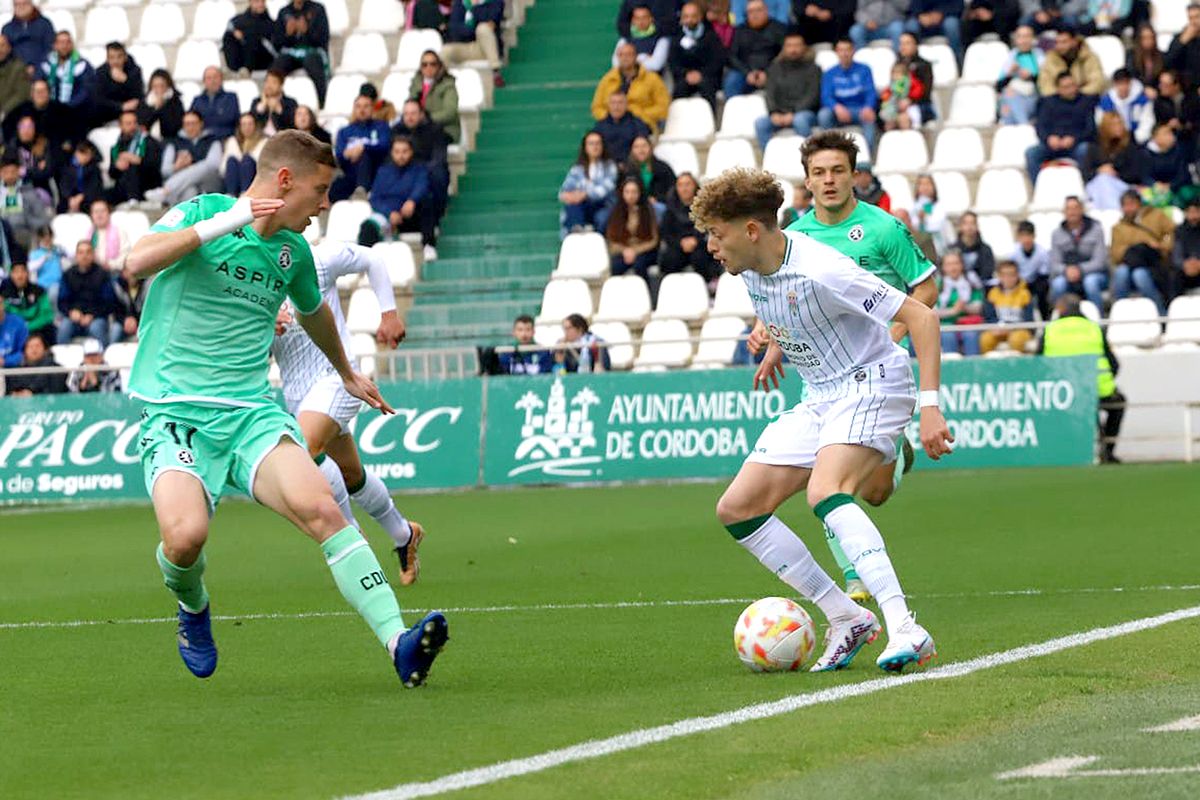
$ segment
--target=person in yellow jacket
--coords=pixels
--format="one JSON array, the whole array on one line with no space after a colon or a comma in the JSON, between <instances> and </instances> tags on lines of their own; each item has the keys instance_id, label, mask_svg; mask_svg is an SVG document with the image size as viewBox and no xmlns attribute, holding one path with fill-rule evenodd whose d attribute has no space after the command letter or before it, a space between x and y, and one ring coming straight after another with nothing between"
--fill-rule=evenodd
<instances>
[{"instance_id":1,"label":"person in yellow jacket","mask_svg":"<svg viewBox=\"0 0 1200 800\"><path fill-rule=\"evenodd\" d=\"M1117 389L1115 379L1119 364L1109 345L1104 331L1101 326L1084 316L1081 310L1081 297L1073 294L1064 294L1055 305L1060 316L1045 328L1038 352L1047 357L1093 355L1097 357L1099 405L1104 417L1101 427L1101 463L1121 463L1113 452L1124 414L1125 398Z\"/></svg>"},{"instance_id":2,"label":"person in yellow jacket","mask_svg":"<svg viewBox=\"0 0 1200 800\"><path fill-rule=\"evenodd\" d=\"M1075 77L1081 94L1097 97L1103 94L1107 87L1107 79L1100 60L1077 32L1068 28L1062 28L1056 35L1054 48L1047 53L1040 68L1037 80L1039 93L1043 97L1055 94L1057 78L1062 72L1068 72Z\"/></svg>"},{"instance_id":3,"label":"person in yellow jacket","mask_svg":"<svg viewBox=\"0 0 1200 800\"><path fill-rule=\"evenodd\" d=\"M594 94L591 108L594 119L601 120L608 112L608 97L615 92L624 91L628 98L628 110L644 122L656 133L660 130L667 117L670 95L659 75L644 68L637 62L637 52L633 45L626 43L616 48L617 64L600 79Z\"/></svg>"}]
</instances>

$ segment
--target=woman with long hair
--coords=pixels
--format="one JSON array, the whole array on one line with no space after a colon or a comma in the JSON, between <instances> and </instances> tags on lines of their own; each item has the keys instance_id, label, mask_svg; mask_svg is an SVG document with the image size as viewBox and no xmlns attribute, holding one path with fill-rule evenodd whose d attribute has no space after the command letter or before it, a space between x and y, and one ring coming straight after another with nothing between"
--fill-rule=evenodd
<instances>
[{"instance_id":1,"label":"woman with long hair","mask_svg":"<svg viewBox=\"0 0 1200 800\"><path fill-rule=\"evenodd\" d=\"M1097 128L1097 140L1089 145L1082 169L1088 196L1094 207L1107 210L1120 208L1120 194L1131 186L1139 183L1142 170L1142 157L1119 112L1111 111L1103 113Z\"/></svg>"},{"instance_id":2,"label":"woman with long hair","mask_svg":"<svg viewBox=\"0 0 1200 800\"><path fill-rule=\"evenodd\" d=\"M313 109L306 105L299 105L296 110L294 120L295 128L310 134L325 144L332 144L332 137L328 130L321 126Z\"/></svg>"},{"instance_id":3,"label":"woman with long hair","mask_svg":"<svg viewBox=\"0 0 1200 800\"><path fill-rule=\"evenodd\" d=\"M658 225L655 213L643 189L641 179L627 177L620 185L618 200L607 224L605 236L611 258L611 275L620 275L632 270L644 279L648 276L649 267L656 262L659 239Z\"/></svg>"},{"instance_id":4,"label":"woman with long hair","mask_svg":"<svg viewBox=\"0 0 1200 800\"><path fill-rule=\"evenodd\" d=\"M1134 40L1133 46L1128 50L1127 67L1143 85L1146 94L1152 101L1156 97L1159 76L1165 68L1164 57L1158 46L1156 32L1150 24L1144 24L1138 27Z\"/></svg>"},{"instance_id":5,"label":"woman with long hair","mask_svg":"<svg viewBox=\"0 0 1200 800\"><path fill-rule=\"evenodd\" d=\"M577 159L568 172L560 188L559 199L563 206L560 218L563 238L569 233L587 229L604 230L610 211L610 206L617 180L617 167L609 157L604 139L594 131L586 134L581 141Z\"/></svg>"},{"instance_id":6,"label":"woman with long hair","mask_svg":"<svg viewBox=\"0 0 1200 800\"><path fill-rule=\"evenodd\" d=\"M632 142L628 159L621 169L620 181L632 178L641 181L643 189L655 210L660 222L664 210L666 201L675 184L675 175L671 167L666 163L654 156L649 137L638 136Z\"/></svg>"},{"instance_id":7,"label":"woman with long hair","mask_svg":"<svg viewBox=\"0 0 1200 800\"><path fill-rule=\"evenodd\" d=\"M17 123L16 136L5 146L5 151L15 153L20 161L22 170L22 181L37 188L47 204L52 204L51 183L59 167L55 149L50 146L47 137L39 130L33 116L24 116Z\"/></svg>"},{"instance_id":8,"label":"woman with long hair","mask_svg":"<svg viewBox=\"0 0 1200 800\"><path fill-rule=\"evenodd\" d=\"M255 178L257 170L257 160L268 139L263 132L263 128L254 114L247 112L240 115L235 135L226 141L222 171L225 193L237 197L247 190Z\"/></svg>"},{"instance_id":9,"label":"woman with long hair","mask_svg":"<svg viewBox=\"0 0 1200 800\"><path fill-rule=\"evenodd\" d=\"M94 200L89 209L89 214L92 225L90 236L96 263L112 273L120 272L124 268L125 260L131 248L131 243L127 234L111 220L111 208L105 199Z\"/></svg>"},{"instance_id":10,"label":"woman with long hair","mask_svg":"<svg viewBox=\"0 0 1200 800\"><path fill-rule=\"evenodd\" d=\"M461 130L458 106L459 100L455 78L447 70L444 62L436 51L428 50L421 55L418 72L414 75L410 86L408 99L417 100L432 121L440 125L453 143L461 143Z\"/></svg>"},{"instance_id":11,"label":"woman with long hair","mask_svg":"<svg viewBox=\"0 0 1200 800\"><path fill-rule=\"evenodd\" d=\"M160 68L153 71L150 78L146 95L138 110L139 122L151 134L163 141L171 140L178 135L182 127L184 108L172 77L168 71Z\"/></svg>"}]
</instances>

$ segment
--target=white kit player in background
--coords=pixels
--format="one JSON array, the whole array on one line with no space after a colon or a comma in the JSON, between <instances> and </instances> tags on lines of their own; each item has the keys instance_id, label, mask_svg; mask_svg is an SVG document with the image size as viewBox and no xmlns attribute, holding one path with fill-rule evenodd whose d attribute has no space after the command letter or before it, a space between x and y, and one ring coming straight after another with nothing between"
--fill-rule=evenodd
<instances>
[{"instance_id":1,"label":"white kit player in background","mask_svg":"<svg viewBox=\"0 0 1200 800\"><path fill-rule=\"evenodd\" d=\"M851 259L803 234L779 230L776 215L784 196L774 176L758 170L734 169L705 184L690 210L698 228L708 231L708 249L729 273L743 277L758 316L805 382L805 398L766 427L735 478L718 502L717 515L735 539L771 571L820 608L830 621L826 648L812 671L846 668L860 649L876 637L881 627L872 612L856 604L815 561L806 546L774 513L786 500L803 490L814 513L832 531L881 608L890 640L876 662L883 670L897 672L912 664L924 664L936 654L933 639L911 614L878 528L852 498L858 487L878 466L895 457L896 444L920 399L920 436L927 454L935 460L950 452L953 439L939 409L940 334L937 316L928 308L859 267ZM908 327L920 370L921 390L918 394L907 353L891 340L888 327L893 320Z\"/></svg>"},{"instance_id":2,"label":"white kit player in background","mask_svg":"<svg viewBox=\"0 0 1200 800\"><path fill-rule=\"evenodd\" d=\"M400 583L407 586L416 581L419 570L417 551L425 533L420 524L406 519L397 509L383 481L364 469L349 426L361 409L363 403L346 392L338 376L291 314L290 306L285 304L279 313L272 353L279 365L287 408L298 420L310 452L332 488L334 497L348 521L358 526L349 505L352 497L392 538L400 565ZM325 302L332 308L345 352L352 353L351 340L338 296L337 279L345 275L367 273L381 311L381 321L376 336L378 342L394 349L404 337L405 330L396 313L393 287L380 252L354 244L326 240L312 249L319 285Z\"/></svg>"}]
</instances>

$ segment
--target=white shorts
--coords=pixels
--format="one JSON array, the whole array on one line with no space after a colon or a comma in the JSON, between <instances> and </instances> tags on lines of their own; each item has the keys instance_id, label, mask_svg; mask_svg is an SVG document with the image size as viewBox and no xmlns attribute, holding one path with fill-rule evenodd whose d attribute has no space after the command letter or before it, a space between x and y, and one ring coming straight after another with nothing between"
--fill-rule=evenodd
<instances>
[{"instance_id":1,"label":"white shorts","mask_svg":"<svg viewBox=\"0 0 1200 800\"><path fill-rule=\"evenodd\" d=\"M363 402L348 393L340 376L334 372L317 379L298 405L293 409L289 403L289 411L297 417L305 410L326 415L339 424L342 433L349 433L349 424L356 417L363 407Z\"/></svg>"},{"instance_id":2,"label":"white shorts","mask_svg":"<svg viewBox=\"0 0 1200 800\"><path fill-rule=\"evenodd\" d=\"M801 402L772 421L761 433L746 461L771 465L813 468L818 452L825 446L837 444L861 445L875 449L883 454L885 465L896 459L896 443L913 416L917 398L905 395L862 394L853 395L831 402Z\"/></svg>"}]
</instances>

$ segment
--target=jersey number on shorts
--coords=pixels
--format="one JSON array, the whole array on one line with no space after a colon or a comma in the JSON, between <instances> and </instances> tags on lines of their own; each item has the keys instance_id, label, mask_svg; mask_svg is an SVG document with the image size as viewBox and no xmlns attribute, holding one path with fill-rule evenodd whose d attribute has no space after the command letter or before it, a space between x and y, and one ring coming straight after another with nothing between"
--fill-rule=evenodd
<instances>
[{"instance_id":1,"label":"jersey number on shorts","mask_svg":"<svg viewBox=\"0 0 1200 800\"><path fill-rule=\"evenodd\" d=\"M164 427L171 436L177 446L182 446L193 450L193 439L198 429L188 425L180 425L172 420L164 424ZM178 428L184 428L184 437L181 439Z\"/></svg>"}]
</instances>

